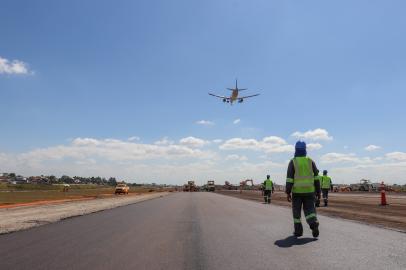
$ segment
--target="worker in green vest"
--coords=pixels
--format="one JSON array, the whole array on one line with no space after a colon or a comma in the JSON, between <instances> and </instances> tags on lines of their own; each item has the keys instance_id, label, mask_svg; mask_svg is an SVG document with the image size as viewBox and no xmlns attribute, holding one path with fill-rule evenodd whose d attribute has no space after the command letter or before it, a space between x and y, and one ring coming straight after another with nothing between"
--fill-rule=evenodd
<instances>
[{"instance_id":1,"label":"worker in green vest","mask_svg":"<svg viewBox=\"0 0 406 270\"><path fill-rule=\"evenodd\" d=\"M318 198L320 197L320 185L319 181L315 181L315 176L317 176L319 172L313 160L307 157L306 146L306 142L298 141L295 146L295 153L294 157L290 162L288 166L286 185L287 200L292 203L292 207L294 226L294 236L299 237L303 235L303 227L301 221L301 214L302 206L305 216L305 218L311 229L313 237L319 237L319 223L317 219L315 204L315 193Z\"/></svg>"},{"instance_id":2,"label":"worker in green vest","mask_svg":"<svg viewBox=\"0 0 406 270\"><path fill-rule=\"evenodd\" d=\"M328 194L330 189L332 189L332 183L331 178L326 174L328 174L327 170L325 170L323 171L323 175L321 178L321 186L322 194L324 202L324 206L327 207L328 205Z\"/></svg>"},{"instance_id":3,"label":"worker in green vest","mask_svg":"<svg viewBox=\"0 0 406 270\"><path fill-rule=\"evenodd\" d=\"M316 192L315 195L315 205L316 207L320 207L320 196L317 196ZM319 182L319 184L317 185L321 186L321 182L322 176L317 175L314 179L316 179L314 180Z\"/></svg>"},{"instance_id":4,"label":"worker in green vest","mask_svg":"<svg viewBox=\"0 0 406 270\"><path fill-rule=\"evenodd\" d=\"M264 181L263 185L263 189L264 199L265 203L270 204L271 202L271 195L274 191L274 186L272 180L270 179L270 175L267 175L267 179Z\"/></svg>"}]
</instances>

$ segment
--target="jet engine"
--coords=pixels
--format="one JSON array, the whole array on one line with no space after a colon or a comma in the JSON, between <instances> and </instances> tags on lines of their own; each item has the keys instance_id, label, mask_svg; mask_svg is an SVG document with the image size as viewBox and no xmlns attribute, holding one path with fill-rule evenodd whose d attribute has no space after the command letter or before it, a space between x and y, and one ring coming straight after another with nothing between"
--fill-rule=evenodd
<instances>
[{"instance_id":1,"label":"jet engine","mask_svg":"<svg viewBox=\"0 0 406 270\"><path fill-rule=\"evenodd\" d=\"M226 99L224 97L223 100L224 104L226 101Z\"/></svg>"},{"instance_id":2,"label":"jet engine","mask_svg":"<svg viewBox=\"0 0 406 270\"><path fill-rule=\"evenodd\" d=\"M239 103L242 103L243 101L242 97L240 100L239 98Z\"/></svg>"}]
</instances>

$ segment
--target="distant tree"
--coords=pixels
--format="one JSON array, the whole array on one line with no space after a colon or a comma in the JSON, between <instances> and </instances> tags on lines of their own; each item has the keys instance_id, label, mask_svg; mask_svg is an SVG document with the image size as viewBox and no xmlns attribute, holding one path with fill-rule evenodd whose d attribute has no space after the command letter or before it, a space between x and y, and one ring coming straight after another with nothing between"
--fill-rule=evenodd
<instances>
[{"instance_id":1,"label":"distant tree","mask_svg":"<svg viewBox=\"0 0 406 270\"><path fill-rule=\"evenodd\" d=\"M117 184L117 182L115 178L114 177L110 177L108 181L108 184L112 186L116 186Z\"/></svg>"},{"instance_id":2,"label":"distant tree","mask_svg":"<svg viewBox=\"0 0 406 270\"><path fill-rule=\"evenodd\" d=\"M9 175L9 178L14 180L16 178L16 174L14 173L9 173L8 177Z\"/></svg>"},{"instance_id":3,"label":"distant tree","mask_svg":"<svg viewBox=\"0 0 406 270\"><path fill-rule=\"evenodd\" d=\"M50 175L49 178L50 183L52 184L53 183L57 183L57 179L54 175Z\"/></svg>"},{"instance_id":4,"label":"distant tree","mask_svg":"<svg viewBox=\"0 0 406 270\"><path fill-rule=\"evenodd\" d=\"M64 183L71 184L73 183L73 179L70 177L66 175L63 175L60 179L60 181Z\"/></svg>"}]
</instances>

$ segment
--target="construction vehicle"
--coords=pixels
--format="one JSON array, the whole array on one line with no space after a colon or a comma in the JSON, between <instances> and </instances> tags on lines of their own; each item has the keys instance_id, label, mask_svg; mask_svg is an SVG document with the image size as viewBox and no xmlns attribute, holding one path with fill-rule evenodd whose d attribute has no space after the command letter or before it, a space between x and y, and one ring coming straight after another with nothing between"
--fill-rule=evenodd
<instances>
[{"instance_id":1,"label":"construction vehicle","mask_svg":"<svg viewBox=\"0 0 406 270\"><path fill-rule=\"evenodd\" d=\"M215 182L213 180L209 180L207 183L206 188L205 186L206 191L213 192L215 191Z\"/></svg>"},{"instance_id":2,"label":"construction vehicle","mask_svg":"<svg viewBox=\"0 0 406 270\"><path fill-rule=\"evenodd\" d=\"M239 188L235 185L230 184L230 183L229 181L225 181L224 189L229 190L236 190Z\"/></svg>"},{"instance_id":3,"label":"construction vehicle","mask_svg":"<svg viewBox=\"0 0 406 270\"><path fill-rule=\"evenodd\" d=\"M193 192L197 191L197 188L194 181L188 181L188 183L184 185L183 191L188 192Z\"/></svg>"},{"instance_id":4,"label":"construction vehicle","mask_svg":"<svg viewBox=\"0 0 406 270\"><path fill-rule=\"evenodd\" d=\"M369 191L367 192L375 191L377 190L375 186L374 186L370 180L365 179L361 179L359 184L351 184L350 187L351 191Z\"/></svg>"},{"instance_id":5,"label":"construction vehicle","mask_svg":"<svg viewBox=\"0 0 406 270\"><path fill-rule=\"evenodd\" d=\"M117 185L115 189L115 194L128 194L129 192L129 188L125 183L121 183Z\"/></svg>"},{"instance_id":6,"label":"construction vehicle","mask_svg":"<svg viewBox=\"0 0 406 270\"><path fill-rule=\"evenodd\" d=\"M247 188L248 187L248 183L251 183L250 189L254 189L254 184L252 179L247 179L245 180L240 182L240 193L242 193L242 190Z\"/></svg>"},{"instance_id":7,"label":"construction vehicle","mask_svg":"<svg viewBox=\"0 0 406 270\"><path fill-rule=\"evenodd\" d=\"M333 192L350 192L351 190L350 186L346 185L333 185Z\"/></svg>"}]
</instances>

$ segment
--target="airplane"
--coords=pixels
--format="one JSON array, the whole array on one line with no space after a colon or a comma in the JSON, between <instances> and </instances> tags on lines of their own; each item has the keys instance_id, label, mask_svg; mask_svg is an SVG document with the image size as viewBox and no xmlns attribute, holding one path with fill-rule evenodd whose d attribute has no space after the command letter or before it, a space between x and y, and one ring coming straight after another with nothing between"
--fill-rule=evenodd
<instances>
[{"instance_id":1,"label":"airplane","mask_svg":"<svg viewBox=\"0 0 406 270\"><path fill-rule=\"evenodd\" d=\"M252 95L239 97L239 91L243 91L248 89L246 88L238 88L237 83L237 78L236 81L235 88L226 88L231 91L232 91L232 93L230 97L216 95L211 93L207 93L210 95L222 99L224 103L230 103L231 106L235 100L236 102L238 99L238 103L242 103L246 97L247 98L254 97L259 95L261 94L256 94Z\"/></svg>"}]
</instances>

